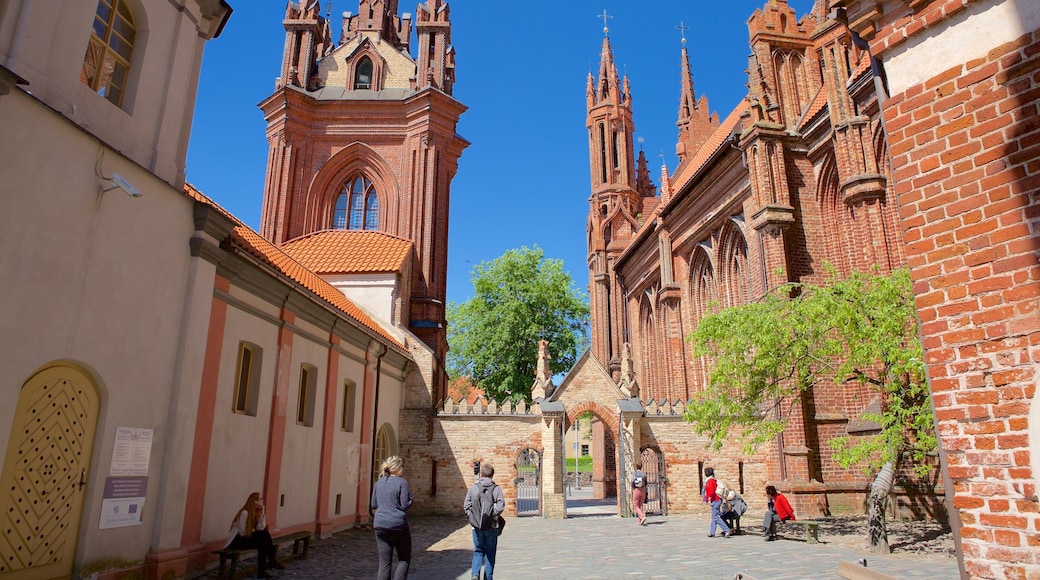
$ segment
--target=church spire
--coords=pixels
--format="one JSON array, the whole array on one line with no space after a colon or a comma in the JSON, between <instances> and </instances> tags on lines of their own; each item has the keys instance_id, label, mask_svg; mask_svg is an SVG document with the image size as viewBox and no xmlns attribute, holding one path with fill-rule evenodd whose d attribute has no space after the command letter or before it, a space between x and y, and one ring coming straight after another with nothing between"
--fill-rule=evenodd
<instances>
[{"instance_id":1,"label":"church spire","mask_svg":"<svg viewBox=\"0 0 1040 580\"><path fill-rule=\"evenodd\" d=\"M419 43L417 64L417 88L431 86L451 95L455 76L455 52L451 42L450 10L445 0L428 0L423 4L418 5L416 19L416 30Z\"/></svg>"},{"instance_id":2,"label":"church spire","mask_svg":"<svg viewBox=\"0 0 1040 580\"><path fill-rule=\"evenodd\" d=\"M277 82L278 88L290 85L309 88L316 82L317 61L333 48L330 28L326 19L321 16L319 0L306 0L298 2L290 0L287 4L283 25L286 31L286 40L281 75Z\"/></svg>"},{"instance_id":3,"label":"church spire","mask_svg":"<svg viewBox=\"0 0 1040 580\"><path fill-rule=\"evenodd\" d=\"M707 98L703 94L699 101L695 98L691 68L686 43L685 33L686 27L681 23L678 28L683 31L681 55L681 90L677 124L679 131L676 153L679 159L680 166L692 157L719 125L719 119L717 114L710 114Z\"/></svg>"}]
</instances>

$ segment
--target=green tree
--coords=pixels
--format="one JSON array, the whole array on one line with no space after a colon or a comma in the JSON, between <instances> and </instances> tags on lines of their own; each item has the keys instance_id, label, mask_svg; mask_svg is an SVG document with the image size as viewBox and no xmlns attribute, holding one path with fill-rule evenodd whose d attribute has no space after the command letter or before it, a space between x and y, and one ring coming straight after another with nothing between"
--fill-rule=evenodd
<instances>
[{"instance_id":1,"label":"green tree","mask_svg":"<svg viewBox=\"0 0 1040 580\"><path fill-rule=\"evenodd\" d=\"M447 312L449 351L447 358L449 378L467 377L481 388L489 398L497 401L530 399L537 366L538 340L548 340L551 354L550 370L554 374L568 370L587 346L586 330L589 317L587 298L575 286L569 273L564 272L562 260L545 258L542 250L536 246L510 250L497 259L475 266L471 278L476 295L461 304L449 303Z\"/></svg>"},{"instance_id":2,"label":"green tree","mask_svg":"<svg viewBox=\"0 0 1040 580\"><path fill-rule=\"evenodd\" d=\"M828 264L829 282L822 286L789 283L757 302L729 308L703 318L688 339L694 344L694 355L706 357L710 369L708 388L686 407L685 419L693 424L695 431L709 436L716 451L734 430L739 430L745 453L750 453L782 431L804 392L820 382L844 383L853 380L870 386L880 404L876 412L865 413L862 418L878 424L878 433L871 437L837 437L828 442L835 452L834 458L844 467L858 465L877 475L870 494L871 550L888 552L883 508L901 461L908 456L922 476L929 468L925 457L938 449L909 273L905 268L884 276L876 271L840 278Z\"/></svg>"}]
</instances>

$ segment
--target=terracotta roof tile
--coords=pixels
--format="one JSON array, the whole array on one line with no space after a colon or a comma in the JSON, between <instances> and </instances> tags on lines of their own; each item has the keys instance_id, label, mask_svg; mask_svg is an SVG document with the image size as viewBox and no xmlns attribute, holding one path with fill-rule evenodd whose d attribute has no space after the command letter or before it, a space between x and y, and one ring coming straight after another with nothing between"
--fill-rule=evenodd
<instances>
[{"instance_id":1,"label":"terracotta roof tile","mask_svg":"<svg viewBox=\"0 0 1040 580\"><path fill-rule=\"evenodd\" d=\"M236 225L231 236L232 241L242 249L273 268L361 325L407 353L406 347L384 329L354 303L338 290L303 265L262 237L194 187L186 183L184 189L186 195L217 210L234 221Z\"/></svg>"},{"instance_id":2,"label":"terracotta roof tile","mask_svg":"<svg viewBox=\"0 0 1040 580\"><path fill-rule=\"evenodd\" d=\"M412 249L411 241L378 231L342 230L325 230L291 240L280 246L284 252L313 271L322 274L392 272L401 271Z\"/></svg>"},{"instance_id":3,"label":"terracotta roof tile","mask_svg":"<svg viewBox=\"0 0 1040 580\"><path fill-rule=\"evenodd\" d=\"M673 199L687 186L689 181L700 171L705 163L724 145L728 138L734 131L740 122L741 115L749 108L748 100L743 99L732 111L706 141L680 173L671 179Z\"/></svg>"},{"instance_id":4,"label":"terracotta roof tile","mask_svg":"<svg viewBox=\"0 0 1040 580\"><path fill-rule=\"evenodd\" d=\"M827 104L827 95L823 88L821 87L812 103L810 104L799 125L799 130L804 129L806 125L822 111L823 111Z\"/></svg>"}]
</instances>

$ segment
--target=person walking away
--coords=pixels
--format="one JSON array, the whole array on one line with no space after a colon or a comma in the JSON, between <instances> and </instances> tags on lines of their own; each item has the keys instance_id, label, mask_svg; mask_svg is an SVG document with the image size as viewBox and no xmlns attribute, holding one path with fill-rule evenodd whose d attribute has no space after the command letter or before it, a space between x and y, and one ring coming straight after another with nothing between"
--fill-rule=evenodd
<instances>
[{"instance_id":1,"label":"person walking away","mask_svg":"<svg viewBox=\"0 0 1040 580\"><path fill-rule=\"evenodd\" d=\"M709 533L708 537L715 537L716 526L723 532L725 538L729 538L732 533L732 529L721 519L721 511L722 499L717 493L719 485L718 481L715 477L713 468L705 468L704 472L707 477L704 487L704 502L711 504L711 517Z\"/></svg>"},{"instance_id":2,"label":"person walking away","mask_svg":"<svg viewBox=\"0 0 1040 580\"><path fill-rule=\"evenodd\" d=\"M276 548L266 525L264 503L257 491L249 495L245 503L237 513L230 526L228 542L223 549L255 549L257 553L257 578L271 578L270 574L266 571L268 567L280 570L285 568L276 560Z\"/></svg>"},{"instance_id":3,"label":"person walking away","mask_svg":"<svg viewBox=\"0 0 1040 580\"><path fill-rule=\"evenodd\" d=\"M393 553L397 553L398 564L392 575L394 580L406 580L409 571L412 547L412 541L406 513L411 507L414 501L407 480L402 477L403 469L403 462L399 456L390 456L382 463L382 475L377 481L373 489L370 506L374 511L373 526L376 536L379 564L377 580L390 580L391 574Z\"/></svg>"},{"instance_id":4,"label":"person walking away","mask_svg":"<svg viewBox=\"0 0 1040 580\"><path fill-rule=\"evenodd\" d=\"M734 490L730 490L727 495L721 508L722 514L722 518L735 534L741 534L739 521L741 516L747 511L748 507L742 496Z\"/></svg>"},{"instance_id":5,"label":"person walking away","mask_svg":"<svg viewBox=\"0 0 1040 580\"><path fill-rule=\"evenodd\" d=\"M490 463L483 463L479 469L479 480L470 487L465 498L463 507L472 527L472 537L474 548L471 570L471 579L479 580L482 566L485 580L493 580L493 573L496 559L498 538L502 530L501 514L505 506L503 491L493 480L495 469Z\"/></svg>"},{"instance_id":6,"label":"person walking away","mask_svg":"<svg viewBox=\"0 0 1040 580\"><path fill-rule=\"evenodd\" d=\"M644 506L647 495L647 477L642 471L642 462L638 460L635 463L635 468L632 481L632 493L633 509L637 517L637 525L646 525L645 520Z\"/></svg>"},{"instance_id":7,"label":"person walking away","mask_svg":"<svg viewBox=\"0 0 1040 580\"><path fill-rule=\"evenodd\" d=\"M771 485L766 487L766 493L768 500L768 505L763 524L765 541L773 541L777 539L776 532L776 523L783 521L796 520L794 511L787 499L784 495L778 492L774 486Z\"/></svg>"}]
</instances>

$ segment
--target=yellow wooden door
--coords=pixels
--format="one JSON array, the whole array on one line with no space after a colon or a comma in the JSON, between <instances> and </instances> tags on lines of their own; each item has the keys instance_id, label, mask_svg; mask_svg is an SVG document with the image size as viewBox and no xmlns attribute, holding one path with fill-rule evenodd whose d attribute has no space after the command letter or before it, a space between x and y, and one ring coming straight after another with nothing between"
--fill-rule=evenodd
<instances>
[{"instance_id":1,"label":"yellow wooden door","mask_svg":"<svg viewBox=\"0 0 1040 580\"><path fill-rule=\"evenodd\" d=\"M80 369L67 365L55 365L39 371L24 384L20 392L0 482L0 580L64 578L71 577L99 407L99 392L92 379Z\"/></svg>"}]
</instances>

